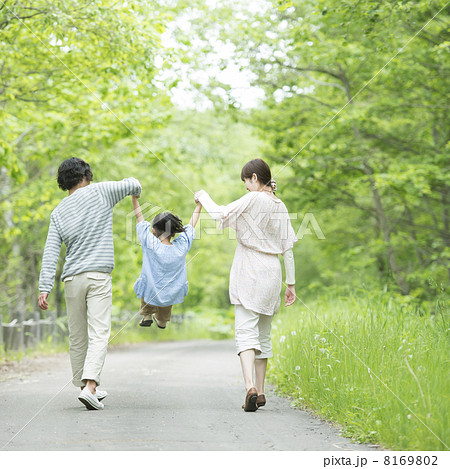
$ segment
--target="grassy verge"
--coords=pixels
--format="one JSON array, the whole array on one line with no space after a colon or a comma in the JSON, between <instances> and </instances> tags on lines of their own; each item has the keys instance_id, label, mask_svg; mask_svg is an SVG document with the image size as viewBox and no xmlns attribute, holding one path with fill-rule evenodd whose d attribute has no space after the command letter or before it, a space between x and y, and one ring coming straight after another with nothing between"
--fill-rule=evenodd
<instances>
[{"instance_id":1,"label":"grassy verge","mask_svg":"<svg viewBox=\"0 0 450 469\"><path fill-rule=\"evenodd\" d=\"M297 405L311 409L322 417L341 424L346 435L362 442L378 443L391 449L414 450L443 450L450 445L449 410L449 342L449 326L443 308L438 308L436 315L419 310L406 300L384 293L375 294L363 291L344 297L330 295L308 305L314 314L301 304L280 311L273 324L274 359L270 360L269 378L281 392L293 397Z\"/></svg>"},{"instance_id":2,"label":"grassy verge","mask_svg":"<svg viewBox=\"0 0 450 469\"><path fill-rule=\"evenodd\" d=\"M64 340L56 343L50 341L42 342L34 348L29 348L25 350L11 350L6 353L3 349L0 349L0 366L9 362L18 362L25 357L33 358L34 357L49 355L53 355L57 353L66 352L68 349L68 341Z\"/></svg>"}]
</instances>

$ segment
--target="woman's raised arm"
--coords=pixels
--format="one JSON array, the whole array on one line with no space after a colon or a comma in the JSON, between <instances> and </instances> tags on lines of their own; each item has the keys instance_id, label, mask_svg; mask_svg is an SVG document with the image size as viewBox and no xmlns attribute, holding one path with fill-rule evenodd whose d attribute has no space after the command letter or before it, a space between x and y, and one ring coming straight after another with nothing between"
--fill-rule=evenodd
<instances>
[{"instance_id":1,"label":"woman's raised arm","mask_svg":"<svg viewBox=\"0 0 450 469\"><path fill-rule=\"evenodd\" d=\"M218 205L214 202L206 191L200 190L194 194L195 200L200 202L205 209L212 218L221 222L221 227L224 228L228 226L234 228L234 224L233 221L244 211L252 197L252 193L251 192L227 205L221 206Z\"/></svg>"}]
</instances>

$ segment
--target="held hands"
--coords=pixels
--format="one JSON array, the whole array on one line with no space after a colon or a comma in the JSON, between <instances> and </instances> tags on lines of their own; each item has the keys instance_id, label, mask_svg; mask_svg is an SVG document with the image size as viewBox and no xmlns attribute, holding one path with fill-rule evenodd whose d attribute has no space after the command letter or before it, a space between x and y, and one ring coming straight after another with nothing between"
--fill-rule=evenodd
<instances>
[{"instance_id":1,"label":"held hands","mask_svg":"<svg viewBox=\"0 0 450 469\"><path fill-rule=\"evenodd\" d=\"M196 204L200 203L199 200L200 192L202 191L196 191L194 194L194 199Z\"/></svg>"},{"instance_id":2,"label":"held hands","mask_svg":"<svg viewBox=\"0 0 450 469\"><path fill-rule=\"evenodd\" d=\"M296 298L295 291L295 285L287 285L285 295L285 306L289 306L293 304Z\"/></svg>"},{"instance_id":3,"label":"held hands","mask_svg":"<svg viewBox=\"0 0 450 469\"><path fill-rule=\"evenodd\" d=\"M43 310L47 310L48 308L47 297L48 299L48 293L41 293L38 298L38 303L39 307Z\"/></svg>"}]
</instances>

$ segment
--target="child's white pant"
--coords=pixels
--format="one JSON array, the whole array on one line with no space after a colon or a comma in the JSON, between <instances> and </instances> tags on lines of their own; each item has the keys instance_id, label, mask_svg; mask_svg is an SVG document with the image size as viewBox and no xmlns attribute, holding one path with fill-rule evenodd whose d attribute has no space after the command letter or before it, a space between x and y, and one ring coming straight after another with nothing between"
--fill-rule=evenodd
<instances>
[{"instance_id":1,"label":"child's white pant","mask_svg":"<svg viewBox=\"0 0 450 469\"><path fill-rule=\"evenodd\" d=\"M255 349L256 354L256 358L261 359L273 357L271 339L271 326L273 315L264 315L247 309L240 305L235 305L235 338L237 353L238 355L245 350Z\"/></svg>"}]
</instances>

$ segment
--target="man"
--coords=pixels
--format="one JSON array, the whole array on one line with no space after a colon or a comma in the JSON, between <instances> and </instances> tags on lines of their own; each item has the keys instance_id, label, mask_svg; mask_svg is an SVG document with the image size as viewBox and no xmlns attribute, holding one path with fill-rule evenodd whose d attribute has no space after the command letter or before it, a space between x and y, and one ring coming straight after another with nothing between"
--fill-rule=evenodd
<instances>
[{"instance_id":1,"label":"man","mask_svg":"<svg viewBox=\"0 0 450 469\"><path fill-rule=\"evenodd\" d=\"M62 242L66 245L66 257L62 277L65 284L65 293L69 330L69 349L74 385L81 388L78 398L89 410L100 410L105 407L101 401L108 393L96 389L100 382L100 377L106 354L110 334L112 297L111 273L114 267L113 226L113 206L128 195L140 196L141 186L138 180L130 178L119 181L104 182L91 184L93 177L90 167L86 162L78 158L69 158L62 163L58 170L57 182L61 189L70 192L51 213L49 230L43 257L39 281L39 307L44 310L48 309L47 298L53 287L57 263Z\"/></svg>"}]
</instances>

